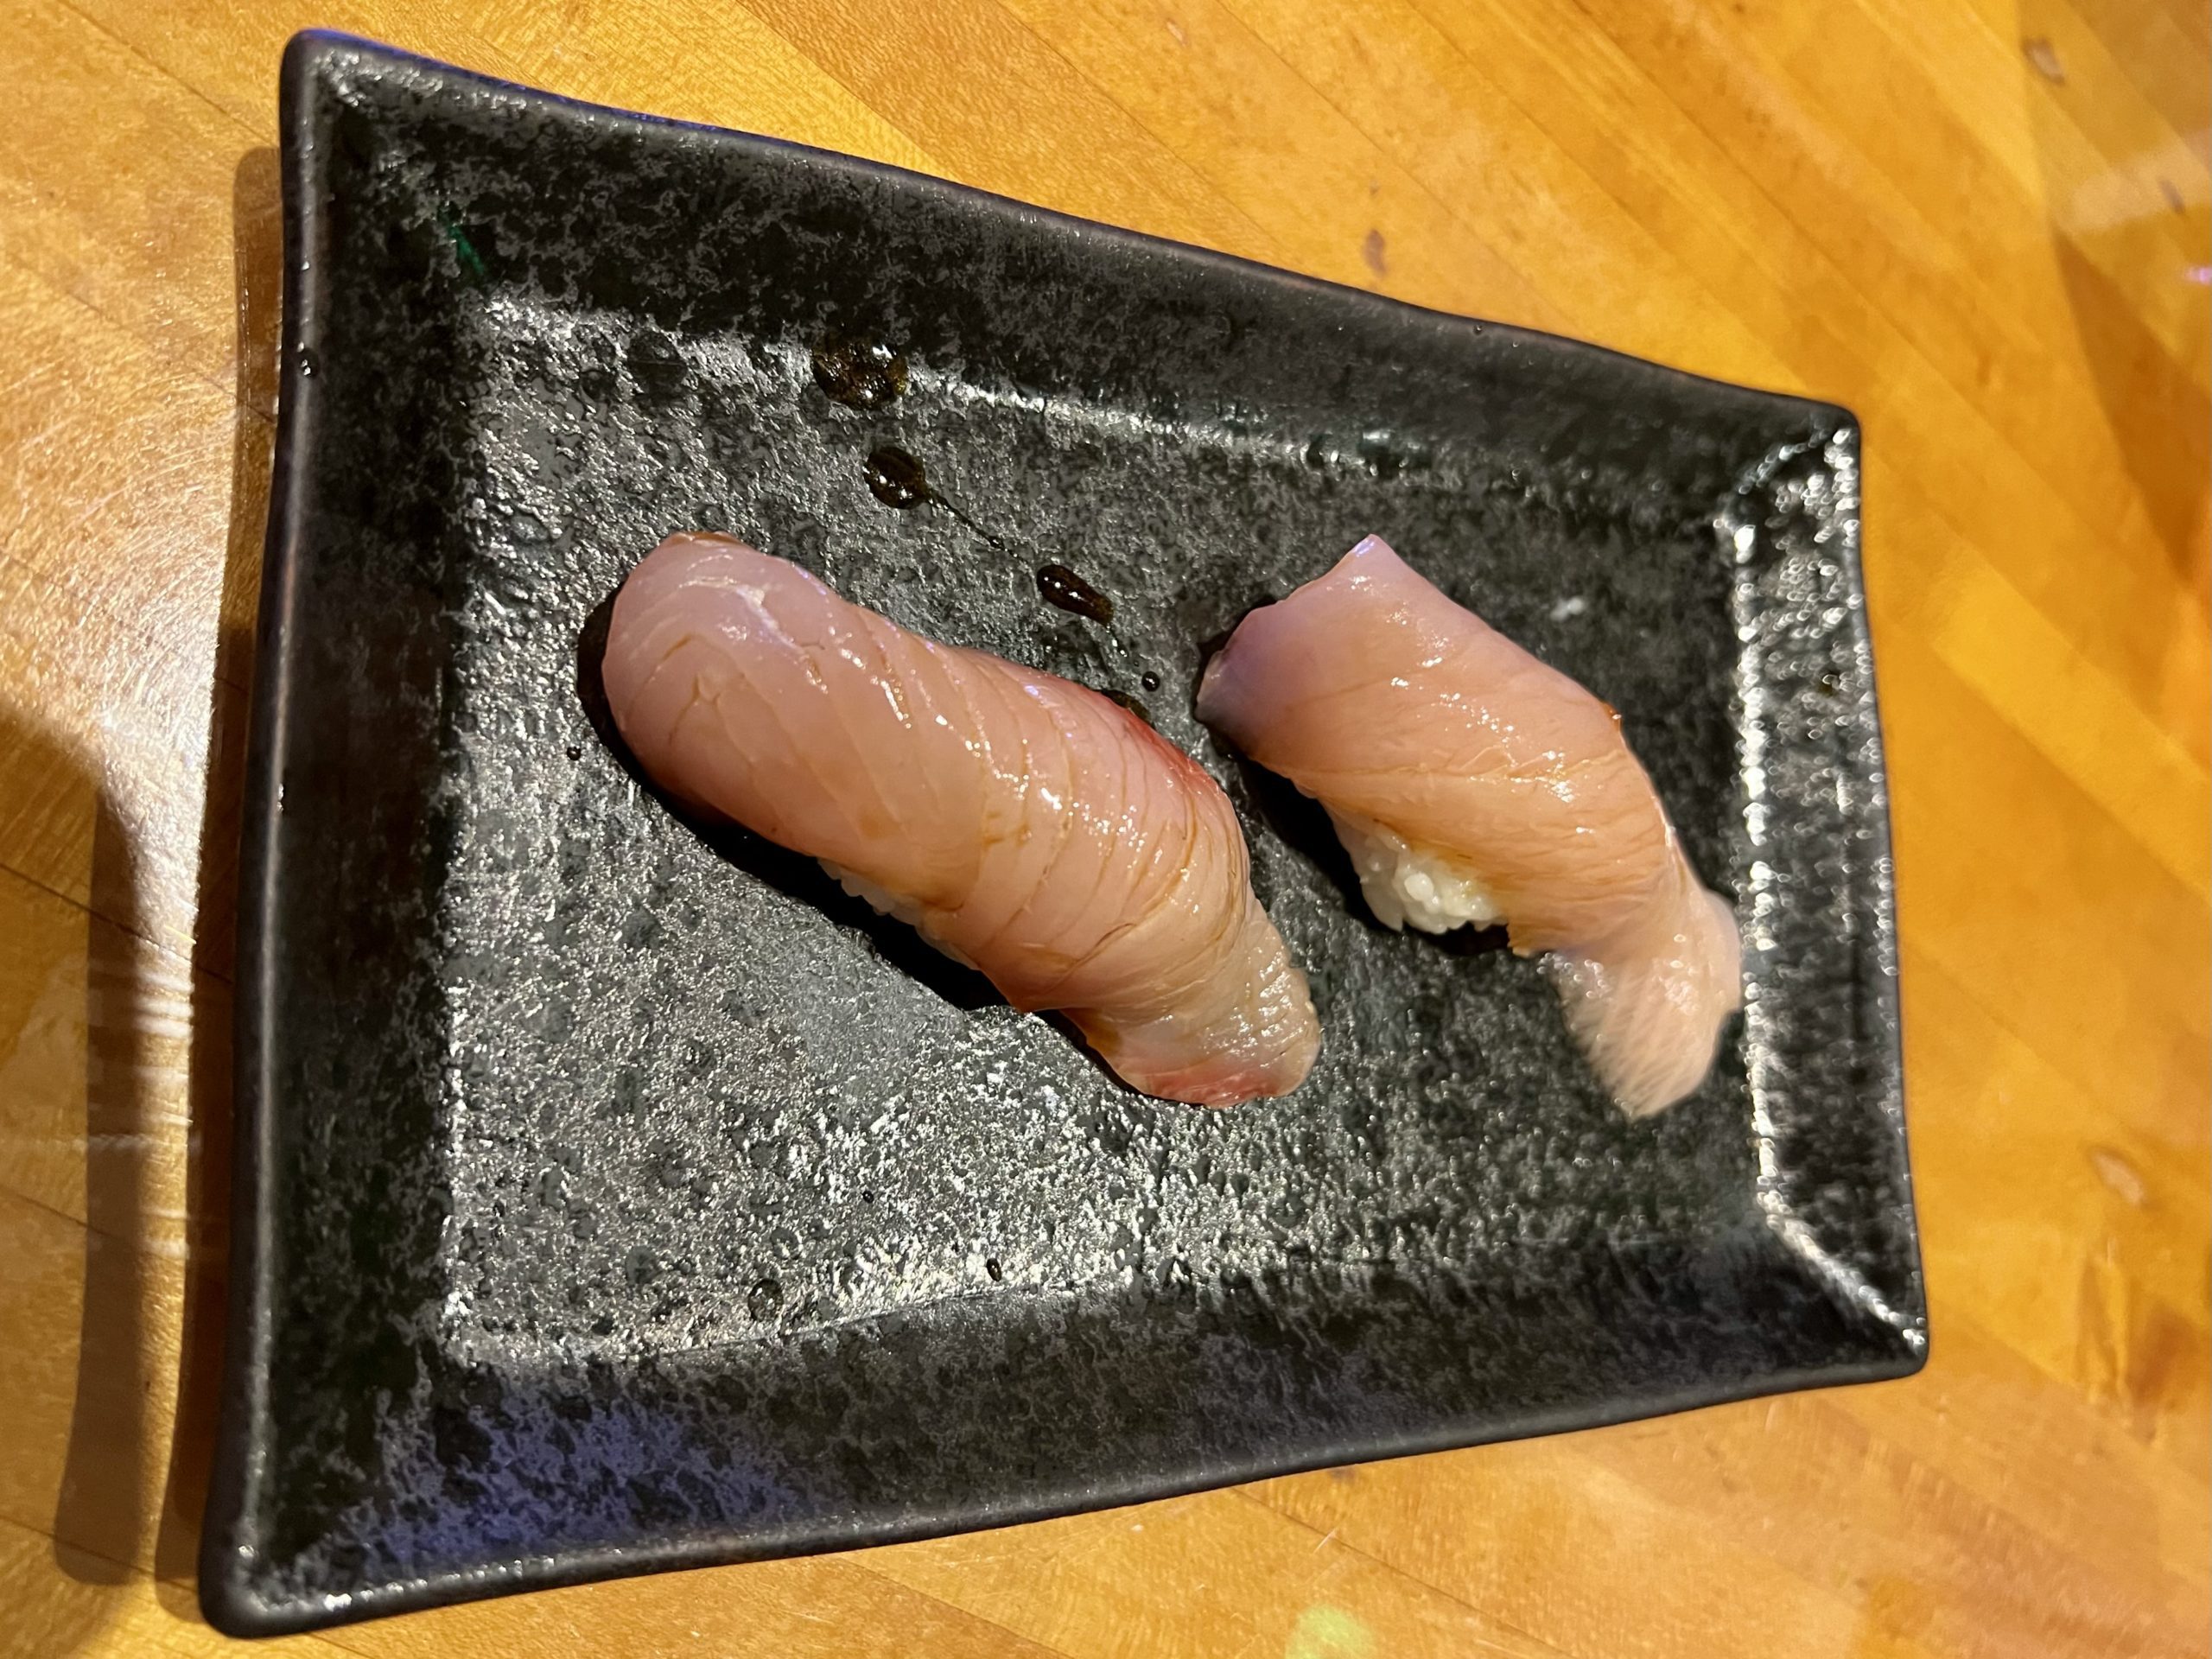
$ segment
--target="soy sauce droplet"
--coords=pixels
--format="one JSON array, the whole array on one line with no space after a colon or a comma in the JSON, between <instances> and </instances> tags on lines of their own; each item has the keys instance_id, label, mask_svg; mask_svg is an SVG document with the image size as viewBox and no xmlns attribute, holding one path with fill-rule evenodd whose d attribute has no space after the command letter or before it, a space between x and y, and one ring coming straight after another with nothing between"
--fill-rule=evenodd
<instances>
[{"instance_id":1,"label":"soy sauce droplet","mask_svg":"<svg viewBox=\"0 0 2212 1659\"><path fill-rule=\"evenodd\" d=\"M1047 603L1103 624L1110 620L1113 611L1112 601L1066 566L1054 563L1039 567L1035 575L1040 595Z\"/></svg>"},{"instance_id":2,"label":"soy sauce droplet","mask_svg":"<svg viewBox=\"0 0 2212 1659\"><path fill-rule=\"evenodd\" d=\"M885 445L871 452L864 462L863 474L871 493L884 505L900 510L910 509L931 499L931 493L924 467L914 456L897 446Z\"/></svg>"},{"instance_id":3,"label":"soy sauce droplet","mask_svg":"<svg viewBox=\"0 0 2212 1659\"><path fill-rule=\"evenodd\" d=\"M835 402L862 410L884 407L905 393L908 385L908 368L903 355L880 341L849 340L834 335L816 347L811 355L812 372L818 387Z\"/></svg>"},{"instance_id":4,"label":"soy sauce droplet","mask_svg":"<svg viewBox=\"0 0 2212 1659\"><path fill-rule=\"evenodd\" d=\"M1133 715L1147 725L1153 724L1147 707L1135 696L1117 690L1106 690L1102 694L1109 700Z\"/></svg>"},{"instance_id":5,"label":"soy sauce droplet","mask_svg":"<svg viewBox=\"0 0 2212 1659\"><path fill-rule=\"evenodd\" d=\"M1162 683L1160 677L1156 673L1147 671L1141 676L1141 684L1146 691L1155 691L1159 690Z\"/></svg>"}]
</instances>

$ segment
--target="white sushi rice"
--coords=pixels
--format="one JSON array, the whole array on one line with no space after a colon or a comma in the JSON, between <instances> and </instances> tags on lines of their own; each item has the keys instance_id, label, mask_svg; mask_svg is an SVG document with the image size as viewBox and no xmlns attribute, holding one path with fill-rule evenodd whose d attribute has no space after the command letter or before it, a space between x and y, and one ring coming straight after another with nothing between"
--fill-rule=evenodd
<instances>
[{"instance_id":1,"label":"white sushi rice","mask_svg":"<svg viewBox=\"0 0 2212 1659\"><path fill-rule=\"evenodd\" d=\"M1351 857L1369 906L1377 918L1395 931L1407 926L1440 935L1465 924L1485 928L1501 920L1502 912L1471 868L1433 849L1414 846L1383 825L1359 816L1329 809L1331 817L1341 842Z\"/></svg>"},{"instance_id":2,"label":"white sushi rice","mask_svg":"<svg viewBox=\"0 0 2212 1659\"><path fill-rule=\"evenodd\" d=\"M1432 849L1415 846L1376 821L1332 809L1328 812L1341 842L1351 856L1367 902L1377 918L1395 931L1408 927L1436 935L1463 926L1488 927L1502 919L1502 912L1475 873L1467 866ZM850 894L865 901L878 912L916 927L929 944L964 967L975 964L930 933L918 904L826 859L821 866Z\"/></svg>"},{"instance_id":3,"label":"white sushi rice","mask_svg":"<svg viewBox=\"0 0 2212 1659\"><path fill-rule=\"evenodd\" d=\"M824 858L817 861L848 893L868 903L880 914L888 915L915 928L927 944L961 965L973 969L976 965L965 956L938 939L925 925L920 906L912 899L894 893Z\"/></svg>"}]
</instances>

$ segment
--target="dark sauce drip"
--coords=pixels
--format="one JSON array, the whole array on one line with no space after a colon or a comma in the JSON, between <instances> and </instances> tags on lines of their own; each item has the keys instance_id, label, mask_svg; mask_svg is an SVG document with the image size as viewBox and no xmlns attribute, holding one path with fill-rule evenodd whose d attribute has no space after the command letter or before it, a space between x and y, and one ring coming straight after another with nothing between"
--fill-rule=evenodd
<instances>
[{"instance_id":1,"label":"dark sauce drip","mask_svg":"<svg viewBox=\"0 0 2212 1659\"><path fill-rule=\"evenodd\" d=\"M943 508L960 524L999 551L1009 550L1007 542L982 525L931 485L921 461L899 446L888 444L878 447L865 458L862 469L865 480L877 500L895 510L906 511L926 503Z\"/></svg>"},{"instance_id":2,"label":"dark sauce drip","mask_svg":"<svg viewBox=\"0 0 2212 1659\"><path fill-rule=\"evenodd\" d=\"M1040 595L1049 604L1102 624L1110 621L1114 609L1110 599L1065 565L1049 563L1037 569L1036 579Z\"/></svg>"},{"instance_id":3,"label":"dark sauce drip","mask_svg":"<svg viewBox=\"0 0 2212 1659\"><path fill-rule=\"evenodd\" d=\"M1131 713L1148 726L1154 724L1147 705L1135 696L1117 690L1106 690L1101 694L1113 702Z\"/></svg>"},{"instance_id":4,"label":"dark sauce drip","mask_svg":"<svg viewBox=\"0 0 2212 1659\"><path fill-rule=\"evenodd\" d=\"M883 408L906 391L909 369L903 355L880 341L848 340L832 336L816 347L811 355L812 372L818 387L835 402L859 410Z\"/></svg>"},{"instance_id":5,"label":"dark sauce drip","mask_svg":"<svg viewBox=\"0 0 2212 1659\"><path fill-rule=\"evenodd\" d=\"M931 499L934 504L942 507L970 532L979 537L994 549L1002 552L1009 550L1009 544L1001 537L982 525L944 495L932 492Z\"/></svg>"},{"instance_id":6,"label":"dark sauce drip","mask_svg":"<svg viewBox=\"0 0 2212 1659\"><path fill-rule=\"evenodd\" d=\"M895 445L883 445L870 452L863 464L863 474L870 490L879 501L897 510L907 510L936 499L921 463L909 453Z\"/></svg>"},{"instance_id":7,"label":"dark sauce drip","mask_svg":"<svg viewBox=\"0 0 2212 1659\"><path fill-rule=\"evenodd\" d=\"M1162 683L1160 677L1156 673L1147 671L1141 676L1141 684L1146 691L1158 691Z\"/></svg>"}]
</instances>

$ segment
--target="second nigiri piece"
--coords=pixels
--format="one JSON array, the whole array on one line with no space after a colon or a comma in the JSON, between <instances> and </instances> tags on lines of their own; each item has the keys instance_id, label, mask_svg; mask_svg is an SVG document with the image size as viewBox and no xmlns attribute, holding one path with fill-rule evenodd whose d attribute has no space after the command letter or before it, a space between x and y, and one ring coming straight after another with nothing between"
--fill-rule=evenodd
<instances>
[{"instance_id":1,"label":"second nigiri piece","mask_svg":"<svg viewBox=\"0 0 2212 1659\"><path fill-rule=\"evenodd\" d=\"M670 791L821 862L852 892L914 925L939 950L983 972L1018 1009L1064 1011L1116 1074L1146 1094L1217 1106L1288 1092L1304 1078L1318 1052L1319 1029L1303 977L1249 888L1248 852L1230 802L1198 764L1108 698L1051 675L918 636L838 595L806 571L724 536L671 536L631 573L614 604L601 673L610 708L625 740L649 774Z\"/></svg>"},{"instance_id":2,"label":"second nigiri piece","mask_svg":"<svg viewBox=\"0 0 2212 1659\"><path fill-rule=\"evenodd\" d=\"M1284 775L1327 808L1379 920L1433 932L1505 922L1516 951L1547 956L1571 1028L1615 1100L1633 1116L1662 1109L1695 1089L1709 1068L1721 1022L1740 1004L1740 949L1732 909L1694 877L1649 778L1627 746L1614 710L1449 600L1376 537L1367 537L1323 576L1247 616L1205 670L1198 713L1258 763Z\"/></svg>"}]
</instances>

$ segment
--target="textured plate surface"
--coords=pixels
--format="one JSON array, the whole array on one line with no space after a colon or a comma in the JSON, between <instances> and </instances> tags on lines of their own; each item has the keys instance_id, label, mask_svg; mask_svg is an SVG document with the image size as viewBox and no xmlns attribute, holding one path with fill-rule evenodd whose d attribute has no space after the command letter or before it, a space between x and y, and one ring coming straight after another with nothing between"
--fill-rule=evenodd
<instances>
[{"instance_id":1,"label":"textured plate surface","mask_svg":"<svg viewBox=\"0 0 2212 1659\"><path fill-rule=\"evenodd\" d=\"M1708 383L1569 342L1438 315L834 156L573 105L338 36L296 40L283 79L289 283L281 435L262 623L240 957L238 1243L222 1439L201 1572L208 1616L231 1631L287 1630L510 1589L983 1526L1315 1465L1541 1432L1917 1368L1925 1332L1901 1114L1885 802L1857 556L1857 431L1841 410ZM594 622L627 569L665 532L726 527L913 627L1134 697L1230 790L1253 843L1255 886L1312 980L1326 1046L1294 1098L1217 1114L1135 1097L1072 1046L772 846L691 830L626 771L594 711ZM1398 937L1371 923L1319 810L1220 748L1189 712L1206 644L1373 530L1491 621L1618 706L1704 878L1738 900L1749 999L1703 1091L1655 1122L1624 1122L1575 1056L1540 970L1484 938ZM813 353L839 338L902 352L905 394L860 409L824 395ZM896 510L871 493L864 461L888 443L922 463L936 499ZM1040 603L1035 567L1065 563L1113 599L1106 626Z\"/></svg>"}]
</instances>

